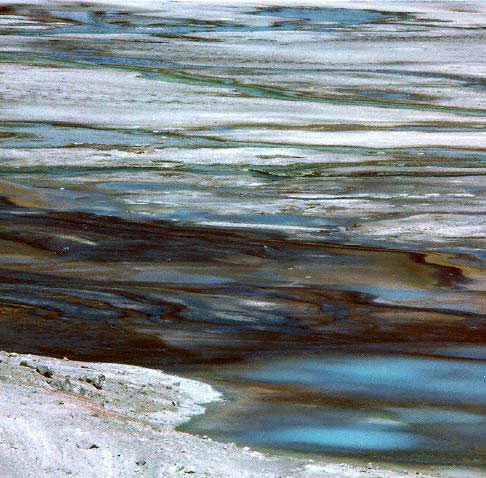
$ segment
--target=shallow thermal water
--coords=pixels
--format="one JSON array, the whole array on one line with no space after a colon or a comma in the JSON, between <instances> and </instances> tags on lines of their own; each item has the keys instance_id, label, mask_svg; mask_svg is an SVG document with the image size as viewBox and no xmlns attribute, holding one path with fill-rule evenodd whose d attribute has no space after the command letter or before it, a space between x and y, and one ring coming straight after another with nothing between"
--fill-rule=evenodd
<instances>
[{"instance_id":1,"label":"shallow thermal water","mask_svg":"<svg viewBox=\"0 0 486 478\"><path fill-rule=\"evenodd\" d=\"M18 351L139 364L204 378L222 388L232 400L215 406L186 426L187 430L281 452L431 464L486 467L485 202L485 144L484 53L486 15L483 2L358 2L330 0L310 7L291 2L267 6L254 2L115 2L45 2L32 5L0 2L0 68L2 107L0 111L0 348Z\"/></svg>"},{"instance_id":2,"label":"shallow thermal water","mask_svg":"<svg viewBox=\"0 0 486 478\"><path fill-rule=\"evenodd\" d=\"M263 448L284 451L298 451L317 455L323 453L341 455L352 455L419 463L441 463L446 459L458 461L458 454L468 464L483 463L484 457L480 444L486 439L484 409L486 402L485 363L466 359L453 359L449 357L419 357L408 355L375 355L371 353L339 353L279 359L226 370L219 379L237 383L243 382L250 387L257 405L249 408L242 397L227 403L194 420L187 429L201 433L211 433L223 440L254 443ZM479 352L484 356L484 348Z\"/></svg>"}]
</instances>

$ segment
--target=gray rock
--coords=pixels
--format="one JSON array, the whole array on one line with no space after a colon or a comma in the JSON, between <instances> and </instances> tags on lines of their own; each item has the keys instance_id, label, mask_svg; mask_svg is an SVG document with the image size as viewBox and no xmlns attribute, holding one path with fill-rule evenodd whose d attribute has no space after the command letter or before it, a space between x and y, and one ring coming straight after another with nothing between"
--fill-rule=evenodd
<instances>
[{"instance_id":1,"label":"gray rock","mask_svg":"<svg viewBox=\"0 0 486 478\"><path fill-rule=\"evenodd\" d=\"M62 385L62 390L68 392L72 392L73 390L73 386L70 380L66 377Z\"/></svg>"},{"instance_id":2,"label":"gray rock","mask_svg":"<svg viewBox=\"0 0 486 478\"><path fill-rule=\"evenodd\" d=\"M25 367L32 369L34 369L36 368L34 364L31 363L26 360L22 360L19 365Z\"/></svg>"},{"instance_id":3,"label":"gray rock","mask_svg":"<svg viewBox=\"0 0 486 478\"><path fill-rule=\"evenodd\" d=\"M53 376L54 372L52 369L47 366L43 365L39 365L35 367L36 371L41 375L47 378L49 378Z\"/></svg>"},{"instance_id":4,"label":"gray rock","mask_svg":"<svg viewBox=\"0 0 486 478\"><path fill-rule=\"evenodd\" d=\"M58 390L65 392L73 392L74 388L70 380L66 377L63 381L58 380L54 380L51 382L51 386L52 386Z\"/></svg>"},{"instance_id":5,"label":"gray rock","mask_svg":"<svg viewBox=\"0 0 486 478\"><path fill-rule=\"evenodd\" d=\"M106 377L101 374L95 377L86 377L84 380L92 385L97 389L102 389L105 381L106 381Z\"/></svg>"},{"instance_id":6,"label":"gray rock","mask_svg":"<svg viewBox=\"0 0 486 478\"><path fill-rule=\"evenodd\" d=\"M88 450L93 449L98 449L99 447L99 445L88 440L82 440L76 444L77 448L82 449Z\"/></svg>"}]
</instances>

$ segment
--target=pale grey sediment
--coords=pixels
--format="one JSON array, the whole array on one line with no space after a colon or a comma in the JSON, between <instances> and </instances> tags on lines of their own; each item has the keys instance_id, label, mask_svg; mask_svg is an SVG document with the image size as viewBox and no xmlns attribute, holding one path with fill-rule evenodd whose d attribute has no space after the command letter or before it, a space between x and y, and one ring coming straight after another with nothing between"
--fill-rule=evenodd
<instances>
[{"instance_id":1,"label":"pale grey sediment","mask_svg":"<svg viewBox=\"0 0 486 478\"><path fill-rule=\"evenodd\" d=\"M22 9L5 17L5 34L0 50L3 93L2 117L6 134L2 173L11 180L53 189L58 185L100 196L123 210L196 223L275 227L276 222L296 226L292 216L330 220L343 240L357 242L376 241L430 245L440 248L476 248L484 246L485 228L480 216L484 215L484 65L480 45L484 40L484 12L479 3L463 8L455 2L360 3L356 8L377 11L371 23L343 25L314 22L303 27L285 23L278 10L261 16L258 2L188 4L183 2L130 4L110 2L128 24L72 16L60 1L47 18L39 15L50 3ZM304 2L302 6L342 7L341 2ZM314 234L318 239L335 238L325 233ZM265 212L266 218L250 218Z\"/></svg>"}]
</instances>

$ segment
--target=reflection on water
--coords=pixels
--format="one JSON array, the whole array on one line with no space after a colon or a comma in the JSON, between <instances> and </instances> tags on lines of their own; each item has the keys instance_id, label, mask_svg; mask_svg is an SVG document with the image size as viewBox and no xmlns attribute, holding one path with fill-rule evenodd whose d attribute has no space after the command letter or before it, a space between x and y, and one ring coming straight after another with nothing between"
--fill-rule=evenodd
<instances>
[{"instance_id":1,"label":"reflection on water","mask_svg":"<svg viewBox=\"0 0 486 478\"><path fill-rule=\"evenodd\" d=\"M486 405L486 362L479 362L425 359L418 358L375 356L328 357L324 356L318 360L282 360L274 364L265 365L261 369L243 374L243 378L270 383L302 384L324 392L344 396L361 396L373 399L398 400L409 394L408 400L426 403L453 403L461 405ZM484 357L486 361L486 348Z\"/></svg>"},{"instance_id":2,"label":"reflection on water","mask_svg":"<svg viewBox=\"0 0 486 478\"><path fill-rule=\"evenodd\" d=\"M241 439L258 443L261 447L280 446L312 451L327 451L335 449L343 451L364 452L374 452L395 451L414 448L420 445L420 441L412 434L381 425L357 424L348 426L339 426L305 427L301 425L293 428L279 427L273 430L257 431L241 435Z\"/></svg>"},{"instance_id":3,"label":"reflection on water","mask_svg":"<svg viewBox=\"0 0 486 478\"><path fill-rule=\"evenodd\" d=\"M486 439L486 348L482 347L482 361L398 355L349 354L343 351L339 355L300 356L278 360L268 360L215 372L222 384L233 386L238 390L249 389L251 398L255 403L249 408L247 403L248 397L235 391L238 399L210 412L205 416L194 419L187 429L203 434L211 433L222 439L254 443L266 449L283 450L295 450L310 454L341 454L351 453L383 460L392 459L407 462L439 463L449 459L470 464L486 463L485 449L479 444Z\"/></svg>"}]
</instances>

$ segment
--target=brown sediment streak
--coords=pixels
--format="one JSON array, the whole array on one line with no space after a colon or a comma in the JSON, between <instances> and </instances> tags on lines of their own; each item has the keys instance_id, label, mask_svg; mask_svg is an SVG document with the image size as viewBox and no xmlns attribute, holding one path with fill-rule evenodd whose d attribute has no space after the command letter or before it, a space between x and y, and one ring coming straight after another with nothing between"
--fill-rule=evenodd
<instances>
[{"instance_id":1,"label":"brown sediment streak","mask_svg":"<svg viewBox=\"0 0 486 478\"><path fill-rule=\"evenodd\" d=\"M33 192L31 188L27 188L4 180L0 180L0 196L2 200L20 207L39 208L45 207L45 202Z\"/></svg>"},{"instance_id":2,"label":"brown sediment streak","mask_svg":"<svg viewBox=\"0 0 486 478\"><path fill-rule=\"evenodd\" d=\"M484 272L484 267L482 267L482 263L475 257L469 254L454 255L443 253L426 253L423 260L425 264L436 265L445 268L451 268L450 274L455 276L460 275L464 278L466 285L472 288L476 287L480 288L486 286L486 278Z\"/></svg>"},{"instance_id":3,"label":"brown sediment streak","mask_svg":"<svg viewBox=\"0 0 486 478\"><path fill-rule=\"evenodd\" d=\"M434 266L438 266L437 270L438 272L438 285L445 287L453 287L466 281L466 279L461 268L453 265L447 261L447 257L443 254L418 253L414 253L414 259L419 263Z\"/></svg>"},{"instance_id":4,"label":"brown sediment streak","mask_svg":"<svg viewBox=\"0 0 486 478\"><path fill-rule=\"evenodd\" d=\"M156 259L167 260L172 258L183 260L219 261L224 258L230 258L234 254L272 259L277 259L282 249L288 255L296 254L333 252L337 255L364 255L385 256L404 259L411 263L424 264L428 270L432 270L438 273L439 284L450 287L456 285L464 279L461 268L448 265L446 254L430 254L389 248L385 249L369 246L326 243L315 243L287 240L275 233L243 232L215 228L174 226L170 223L154 221L132 221L113 216L101 216L84 213L42 212L21 208L8 210L9 214L15 214L15 221L3 226L0 236L3 240L15 241L48 252L68 258L76 258L80 254L84 260L92 257L98 262L130 260L142 260L149 250L160 255Z\"/></svg>"},{"instance_id":5,"label":"brown sediment streak","mask_svg":"<svg viewBox=\"0 0 486 478\"><path fill-rule=\"evenodd\" d=\"M286 351L325 350L332 346L356 347L368 345L429 342L440 343L460 340L465 343L483 343L485 315L467 308L472 292L467 290L461 303L463 277L460 268L448 266L448 261L428 263L425 254L367 247L297 242L274 234L220 230L216 228L188 227L153 221L131 221L114 217L32 210L5 203L0 210L1 223L0 236L3 265L0 270L1 348L84 359L124 362L156 366L171 364L202 364L241 361L255 353L281 353L283 346ZM397 302L386 296L388 289L404 290L413 296ZM337 275L356 278L353 291L335 282ZM455 291L454 301L442 296L444 289ZM3 244L18 244L16 255Z\"/></svg>"}]
</instances>

